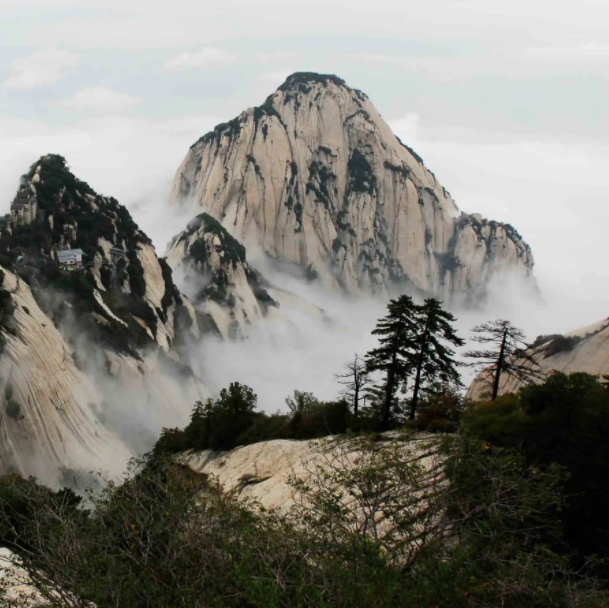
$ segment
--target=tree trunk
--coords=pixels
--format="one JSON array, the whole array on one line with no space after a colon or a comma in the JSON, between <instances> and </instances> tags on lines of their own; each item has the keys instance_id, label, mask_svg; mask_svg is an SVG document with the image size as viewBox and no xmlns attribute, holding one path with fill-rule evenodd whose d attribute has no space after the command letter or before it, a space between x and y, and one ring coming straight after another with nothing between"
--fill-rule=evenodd
<instances>
[{"instance_id":1,"label":"tree trunk","mask_svg":"<svg viewBox=\"0 0 609 608\"><path fill-rule=\"evenodd\" d=\"M354 399L353 408L355 420L359 419L358 418L358 414L359 394L360 388L359 383L359 379L356 374L355 378Z\"/></svg>"},{"instance_id":2,"label":"tree trunk","mask_svg":"<svg viewBox=\"0 0 609 608\"><path fill-rule=\"evenodd\" d=\"M429 317L428 315L422 337L422 344L417 365L415 381L413 389L413 396L411 402L409 417L409 420L414 420L416 413L421 382L422 367L427 344L427 340L429 323Z\"/></svg>"},{"instance_id":3,"label":"tree trunk","mask_svg":"<svg viewBox=\"0 0 609 608\"><path fill-rule=\"evenodd\" d=\"M397 360L394 352L392 359L392 365L387 371L387 379L385 389L385 399L381 424L381 430L384 431L389 430L389 425L393 394L393 389L395 382L395 369Z\"/></svg>"},{"instance_id":4,"label":"tree trunk","mask_svg":"<svg viewBox=\"0 0 609 608\"><path fill-rule=\"evenodd\" d=\"M497 362L493 386L491 401L495 401L496 400L499 388L499 383L505 354L505 350L507 339L508 330L505 328L502 341L499 356Z\"/></svg>"}]
</instances>

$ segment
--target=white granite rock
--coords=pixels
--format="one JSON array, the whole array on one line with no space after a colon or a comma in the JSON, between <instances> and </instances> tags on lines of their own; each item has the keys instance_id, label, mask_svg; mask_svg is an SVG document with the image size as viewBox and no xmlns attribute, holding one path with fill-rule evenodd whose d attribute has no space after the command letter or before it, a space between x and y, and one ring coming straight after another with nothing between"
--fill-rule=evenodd
<instances>
[{"instance_id":1,"label":"white granite rock","mask_svg":"<svg viewBox=\"0 0 609 608\"><path fill-rule=\"evenodd\" d=\"M316 273L325 286L354 293L386 293L405 286L444 298L468 294L482 287L497 269L514 269L528 277L534 265L531 250L512 227L484 220L481 216L461 214L450 196L414 152L397 139L366 96L335 77L312 74L294 74L259 108L249 109L231 122L218 126L193 145L177 172L171 199L173 204L208 212L245 245L259 247L270 256L290 262Z\"/></svg>"}]
</instances>

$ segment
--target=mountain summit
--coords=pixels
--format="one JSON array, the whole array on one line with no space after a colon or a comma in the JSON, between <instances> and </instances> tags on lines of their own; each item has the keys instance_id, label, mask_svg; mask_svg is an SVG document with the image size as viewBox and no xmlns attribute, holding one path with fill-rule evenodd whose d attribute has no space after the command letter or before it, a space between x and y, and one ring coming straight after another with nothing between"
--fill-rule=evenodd
<instances>
[{"instance_id":1,"label":"mountain summit","mask_svg":"<svg viewBox=\"0 0 609 608\"><path fill-rule=\"evenodd\" d=\"M527 278L532 274L533 260L530 248L512 226L482 219L481 215L460 213L453 200L416 153L396 137L365 94L349 86L337 76L295 72L260 107L252 108L200 138L191 148L177 172L171 202L206 211L246 245L258 247L273 258L298 265L327 286L353 293L388 293L405 288L453 300L480 292L490 277L500 269L514 270Z\"/></svg>"}]
</instances>

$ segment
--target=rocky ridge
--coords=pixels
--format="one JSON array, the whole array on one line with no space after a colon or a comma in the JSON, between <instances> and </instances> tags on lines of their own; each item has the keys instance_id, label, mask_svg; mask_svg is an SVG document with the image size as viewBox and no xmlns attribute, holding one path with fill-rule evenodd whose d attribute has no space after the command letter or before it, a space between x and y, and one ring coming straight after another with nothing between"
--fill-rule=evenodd
<instances>
[{"instance_id":1,"label":"rocky ridge","mask_svg":"<svg viewBox=\"0 0 609 608\"><path fill-rule=\"evenodd\" d=\"M122 471L132 450L140 452L150 448L163 426L185 423L193 403L209 394L190 368L187 345L202 336L194 308L174 284L169 264L158 258L150 241L139 229L126 209L113 198L100 196L71 173L63 157L52 155L41 158L23 178L21 188L29 188L37 197L37 212L27 221L14 222L10 215L0 221L0 262L2 273L0 302L0 468L38 476L47 481L57 481L57 472L99 469ZM69 269L58 265L57 252L71 248L82 249L84 265Z\"/></svg>"},{"instance_id":2,"label":"rocky ridge","mask_svg":"<svg viewBox=\"0 0 609 608\"><path fill-rule=\"evenodd\" d=\"M182 278L182 287L186 290L200 317L200 325L227 338L233 339L247 337L249 327L277 311L279 305L269 294L265 287L264 278L246 262L246 249L235 239L210 215L203 213L189 222L187 229L172 239L168 249L167 261Z\"/></svg>"},{"instance_id":3,"label":"rocky ridge","mask_svg":"<svg viewBox=\"0 0 609 608\"><path fill-rule=\"evenodd\" d=\"M223 123L194 143L177 172L171 202L209 213L247 246L255 245L274 258L300 266L313 278L319 278L325 286L353 293L386 293L405 288L454 300L478 293L493 274L507 268L527 277L532 275L533 258L529 247L511 226L460 213L451 197L412 149L397 139L364 93L351 88L335 76L296 72L260 107L249 109L228 123Z\"/></svg>"}]
</instances>

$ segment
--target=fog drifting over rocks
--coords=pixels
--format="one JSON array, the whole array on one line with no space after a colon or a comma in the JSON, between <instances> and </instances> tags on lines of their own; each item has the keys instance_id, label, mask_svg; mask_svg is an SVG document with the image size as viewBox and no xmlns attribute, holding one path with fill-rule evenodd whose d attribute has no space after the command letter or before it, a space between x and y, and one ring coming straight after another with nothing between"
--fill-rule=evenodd
<instances>
[{"instance_id":1,"label":"fog drifting over rocks","mask_svg":"<svg viewBox=\"0 0 609 608\"><path fill-rule=\"evenodd\" d=\"M491 287L489 300L481 310L457 312L459 331L465 337L472 326L496 318L507 318L524 329L531 342L538 334L563 333L598 321L608 315L609 285L604 274L603 225L598 215L599 203L606 195L601 173L595 170L609 154L607 147L585 144L575 147L551 141L532 143L507 141L498 136L491 145L459 130L438 132L428 129L417 116L390 122L397 134L423 156L427 165L450 190L461 209L470 213L478 211L514 225L531 245L536 261L535 273L542 299L510 278L498 278ZM128 207L136 222L153 239L158 255L164 254L167 242L184 227L191 217L167 206L167 195L176 169L191 143L221 120L211 115L161 121L107 116L63 128L47 127L38 123L0 121L2 139L0 193L6 213L20 177L37 157L50 151L65 155L75 174ZM386 302L367 300L349 301L267 267L248 250L248 258L275 285L323 308L329 321L322 322L288 303L283 308L289 323L259 325L245 342L220 344L208 337L197 353L199 374L214 393L234 380L251 385L260 396L260 406L268 412L283 406L285 397L295 389L311 391L324 398L334 398L340 388L332 378L356 352L362 354L374 344L370 334L378 318L384 314ZM552 176L558 170L553 160L560 157L562 169L569 164L580 167L579 175Z\"/></svg>"}]
</instances>

